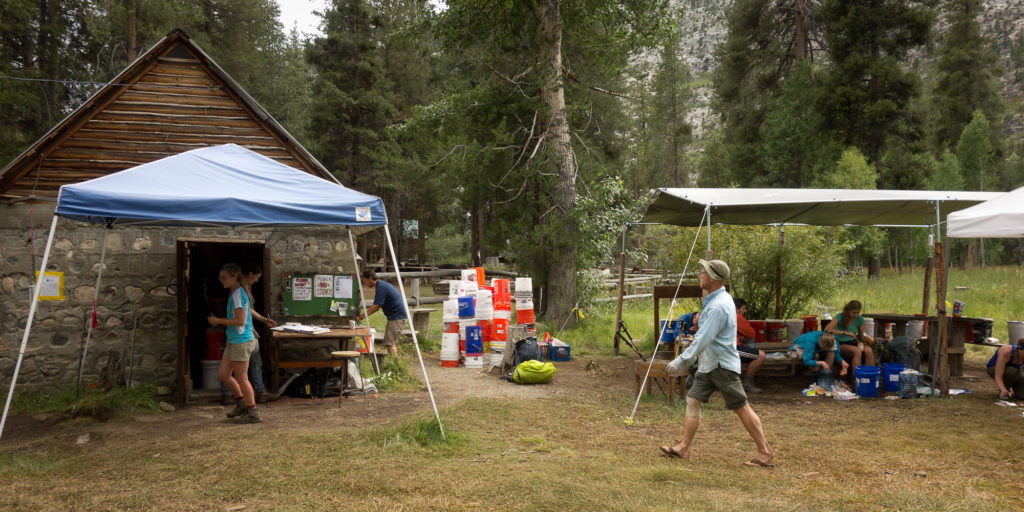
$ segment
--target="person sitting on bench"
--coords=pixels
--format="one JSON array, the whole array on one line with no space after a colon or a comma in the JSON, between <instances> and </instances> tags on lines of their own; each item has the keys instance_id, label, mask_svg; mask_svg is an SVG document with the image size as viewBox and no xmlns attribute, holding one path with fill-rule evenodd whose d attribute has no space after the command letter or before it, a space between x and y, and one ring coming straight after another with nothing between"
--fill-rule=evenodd
<instances>
[{"instance_id":1,"label":"person sitting on bench","mask_svg":"<svg viewBox=\"0 0 1024 512\"><path fill-rule=\"evenodd\" d=\"M756 374L763 364L766 358L766 353L762 350L757 349L755 345L756 339L756 329L744 318L747 311L747 302L741 298L733 298L736 309L737 333L737 350L742 363L748 363L746 373L743 377L742 384L746 391L752 393L759 393L763 391L754 384L753 379Z\"/></svg>"}]
</instances>

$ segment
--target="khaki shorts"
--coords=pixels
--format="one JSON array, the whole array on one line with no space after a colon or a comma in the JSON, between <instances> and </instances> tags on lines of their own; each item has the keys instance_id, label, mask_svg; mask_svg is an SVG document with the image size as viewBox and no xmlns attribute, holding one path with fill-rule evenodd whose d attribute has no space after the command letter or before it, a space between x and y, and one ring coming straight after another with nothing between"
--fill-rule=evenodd
<instances>
[{"instance_id":1,"label":"khaki shorts","mask_svg":"<svg viewBox=\"0 0 1024 512\"><path fill-rule=\"evenodd\" d=\"M708 403L711 393L717 390L721 391L725 402L726 408L730 410L737 410L747 404L747 397L743 389L739 374L719 367L708 373L696 373L693 385L687 393L687 397L697 399Z\"/></svg>"},{"instance_id":2,"label":"khaki shorts","mask_svg":"<svg viewBox=\"0 0 1024 512\"><path fill-rule=\"evenodd\" d=\"M400 340L403 334L403 331L406 327L407 323L407 319L400 319L396 320L387 320L383 342L384 346L397 346L398 341Z\"/></svg>"},{"instance_id":3,"label":"khaki shorts","mask_svg":"<svg viewBox=\"0 0 1024 512\"><path fill-rule=\"evenodd\" d=\"M228 343L227 346L226 353L230 361L237 362L249 361L252 354L257 349L257 343L255 339L242 343Z\"/></svg>"}]
</instances>

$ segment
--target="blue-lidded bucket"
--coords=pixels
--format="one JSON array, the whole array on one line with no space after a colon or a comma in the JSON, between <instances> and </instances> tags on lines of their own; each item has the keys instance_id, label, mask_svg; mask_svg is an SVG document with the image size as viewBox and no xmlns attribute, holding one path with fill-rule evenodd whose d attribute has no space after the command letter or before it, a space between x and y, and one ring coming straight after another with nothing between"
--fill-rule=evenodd
<instances>
[{"instance_id":1,"label":"blue-lidded bucket","mask_svg":"<svg viewBox=\"0 0 1024 512\"><path fill-rule=\"evenodd\" d=\"M662 331L661 341L667 343L673 343L678 336L680 325L678 320L661 320L661 333Z\"/></svg>"},{"instance_id":2,"label":"blue-lidded bucket","mask_svg":"<svg viewBox=\"0 0 1024 512\"><path fill-rule=\"evenodd\" d=\"M475 353L483 353L482 326L468 326L466 329L466 354Z\"/></svg>"},{"instance_id":3,"label":"blue-lidded bucket","mask_svg":"<svg viewBox=\"0 0 1024 512\"><path fill-rule=\"evenodd\" d=\"M880 369L875 366L858 366L854 373L856 384L856 392L858 396L867 397L877 397L879 390L879 381Z\"/></svg>"},{"instance_id":4,"label":"blue-lidded bucket","mask_svg":"<svg viewBox=\"0 0 1024 512\"><path fill-rule=\"evenodd\" d=\"M900 388L900 374L906 367L906 365L902 363L882 363L881 368L881 372L883 389L887 392L897 392Z\"/></svg>"},{"instance_id":5,"label":"blue-lidded bucket","mask_svg":"<svg viewBox=\"0 0 1024 512\"><path fill-rule=\"evenodd\" d=\"M460 318L470 318L475 317L475 312L474 297L458 297L458 314Z\"/></svg>"}]
</instances>

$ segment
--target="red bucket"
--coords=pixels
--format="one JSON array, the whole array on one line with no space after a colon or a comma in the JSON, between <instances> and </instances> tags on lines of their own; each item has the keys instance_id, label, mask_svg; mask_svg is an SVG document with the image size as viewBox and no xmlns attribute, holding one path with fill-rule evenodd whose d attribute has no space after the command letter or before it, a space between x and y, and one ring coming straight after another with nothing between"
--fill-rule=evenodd
<instances>
[{"instance_id":1,"label":"red bucket","mask_svg":"<svg viewBox=\"0 0 1024 512\"><path fill-rule=\"evenodd\" d=\"M492 341L507 341L507 333L509 322L509 320L505 319L499 319L495 318L493 321Z\"/></svg>"},{"instance_id":2,"label":"red bucket","mask_svg":"<svg viewBox=\"0 0 1024 512\"><path fill-rule=\"evenodd\" d=\"M806 315L801 317L803 321L803 327L802 334L810 332L819 330L819 326L818 317L815 315Z\"/></svg>"},{"instance_id":3,"label":"red bucket","mask_svg":"<svg viewBox=\"0 0 1024 512\"><path fill-rule=\"evenodd\" d=\"M226 340L226 334L222 329L206 329L206 350L204 359L209 360L220 360L222 357Z\"/></svg>"},{"instance_id":4,"label":"red bucket","mask_svg":"<svg viewBox=\"0 0 1024 512\"><path fill-rule=\"evenodd\" d=\"M780 342L785 339L787 329L785 321L781 320L766 320L766 334L767 342L771 343Z\"/></svg>"},{"instance_id":5,"label":"red bucket","mask_svg":"<svg viewBox=\"0 0 1024 512\"><path fill-rule=\"evenodd\" d=\"M455 360L442 360L440 361L440 365L441 367L450 368L454 368L459 366L459 360L457 359Z\"/></svg>"},{"instance_id":6,"label":"red bucket","mask_svg":"<svg viewBox=\"0 0 1024 512\"><path fill-rule=\"evenodd\" d=\"M443 327L443 333L459 333L459 322L444 322Z\"/></svg>"},{"instance_id":7,"label":"red bucket","mask_svg":"<svg viewBox=\"0 0 1024 512\"><path fill-rule=\"evenodd\" d=\"M516 309L516 319L518 324L533 324L535 321L535 315L533 309L522 309L524 310Z\"/></svg>"},{"instance_id":8,"label":"red bucket","mask_svg":"<svg viewBox=\"0 0 1024 512\"><path fill-rule=\"evenodd\" d=\"M754 329L756 333L755 343L764 343L766 340L766 325L765 321L761 320L749 320L748 324L749 322Z\"/></svg>"},{"instance_id":9,"label":"red bucket","mask_svg":"<svg viewBox=\"0 0 1024 512\"><path fill-rule=\"evenodd\" d=\"M488 320L480 320L477 324L481 327L482 335L482 340L485 344L493 339L493 326L492 321Z\"/></svg>"}]
</instances>

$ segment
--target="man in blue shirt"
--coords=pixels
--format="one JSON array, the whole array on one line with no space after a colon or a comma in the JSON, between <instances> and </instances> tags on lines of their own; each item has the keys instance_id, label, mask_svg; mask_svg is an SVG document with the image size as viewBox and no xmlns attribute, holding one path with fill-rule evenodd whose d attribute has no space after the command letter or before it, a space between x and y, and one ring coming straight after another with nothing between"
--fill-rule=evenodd
<instances>
[{"instance_id":1,"label":"man in blue shirt","mask_svg":"<svg viewBox=\"0 0 1024 512\"><path fill-rule=\"evenodd\" d=\"M743 463L748 466L770 468L775 454L768 444L759 418L749 405L740 378L741 365L736 346L736 311L734 301L723 286L731 273L728 265L720 260L698 261L703 267L699 279L701 289L707 293L701 312L698 330L692 344L666 367L670 373L684 372L701 357L692 388L688 391L683 440L677 446L661 446L660 450L667 456L688 459L690 455L693 439L700 425L701 404L708 401L712 392L716 390L721 392L725 400L726 407L736 413L757 446L758 454L753 458Z\"/></svg>"},{"instance_id":2,"label":"man in blue shirt","mask_svg":"<svg viewBox=\"0 0 1024 512\"><path fill-rule=\"evenodd\" d=\"M382 281L378 281L373 270L367 269L361 273L361 281L365 288L375 289L374 304L367 310L365 315L357 315L357 322L379 310L382 309L387 319L383 343L392 357L397 357L397 344L407 324L407 316L403 297L395 287L389 283Z\"/></svg>"}]
</instances>

